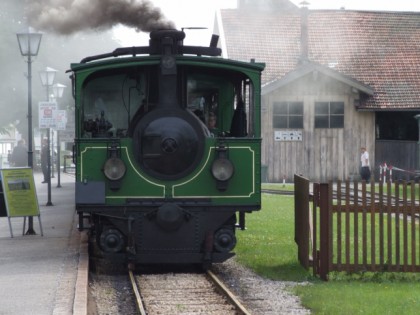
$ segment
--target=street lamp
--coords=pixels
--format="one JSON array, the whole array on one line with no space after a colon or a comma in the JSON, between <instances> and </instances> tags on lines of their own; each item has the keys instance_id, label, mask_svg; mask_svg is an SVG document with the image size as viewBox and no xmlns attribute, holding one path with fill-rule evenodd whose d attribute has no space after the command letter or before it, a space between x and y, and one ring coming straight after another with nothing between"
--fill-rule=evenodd
<instances>
[{"instance_id":1,"label":"street lamp","mask_svg":"<svg viewBox=\"0 0 420 315\"><path fill-rule=\"evenodd\" d=\"M59 83L57 83L53 85L53 93L54 97L59 98L61 98L63 95L64 90L66 87L67 86Z\"/></svg>"},{"instance_id":2,"label":"street lamp","mask_svg":"<svg viewBox=\"0 0 420 315\"><path fill-rule=\"evenodd\" d=\"M27 116L28 120L28 166L33 168L33 152L32 129L32 57L37 56L41 42L42 34L32 32L30 27L27 32L16 33L20 51L22 56L27 57L28 71L27 75L28 85L28 112ZM30 216L28 222L28 229L26 233L28 235L35 235L36 233L33 228L33 218L34 217Z\"/></svg>"},{"instance_id":3,"label":"street lamp","mask_svg":"<svg viewBox=\"0 0 420 315\"><path fill-rule=\"evenodd\" d=\"M27 80L28 78L28 166L33 168L33 162L32 127L32 64L32 57L37 56L39 50L42 34L32 32L30 27L27 32L17 33L17 38L19 45L20 51L22 56L27 57L28 69Z\"/></svg>"},{"instance_id":4,"label":"street lamp","mask_svg":"<svg viewBox=\"0 0 420 315\"><path fill-rule=\"evenodd\" d=\"M57 129L57 188L59 188L61 187L60 178L60 160L61 154L60 149L61 151L60 143L60 139L59 135L60 131L58 127ZM66 86L62 84L58 83L57 83L53 85L53 93L55 98L61 98L63 95L64 90Z\"/></svg>"},{"instance_id":5,"label":"street lamp","mask_svg":"<svg viewBox=\"0 0 420 315\"><path fill-rule=\"evenodd\" d=\"M57 70L54 69L46 66L45 70L39 72L41 80L42 85L46 87L47 93L47 101L49 102L50 100L49 87L53 85L54 80ZM51 201L51 167L50 134L50 128L47 128L47 139L48 143L47 147L48 155L47 161L48 169L48 176L47 180L48 186L48 200L46 206L51 206L53 205Z\"/></svg>"},{"instance_id":6,"label":"street lamp","mask_svg":"<svg viewBox=\"0 0 420 315\"><path fill-rule=\"evenodd\" d=\"M50 87L54 85L53 84L57 70L54 69L46 66L45 70L39 72L42 85L46 87L47 97L47 101L49 102L52 95L50 92ZM54 168L53 164L49 163L49 167L50 167L48 171L49 173L49 178L54 178ZM50 134L51 132L54 137L54 133L49 127L48 130L48 134L47 138L49 139L50 142ZM52 143L54 138L53 136L52 139Z\"/></svg>"},{"instance_id":7,"label":"street lamp","mask_svg":"<svg viewBox=\"0 0 420 315\"><path fill-rule=\"evenodd\" d=\"M49 87L53 86L53 84L57 70L54 69L49 67L46 67L43 71L39 71L39 73L42 85L46 87L47 95L47 101L50 101L50 94Z\"/></svg>"}]
</instances>

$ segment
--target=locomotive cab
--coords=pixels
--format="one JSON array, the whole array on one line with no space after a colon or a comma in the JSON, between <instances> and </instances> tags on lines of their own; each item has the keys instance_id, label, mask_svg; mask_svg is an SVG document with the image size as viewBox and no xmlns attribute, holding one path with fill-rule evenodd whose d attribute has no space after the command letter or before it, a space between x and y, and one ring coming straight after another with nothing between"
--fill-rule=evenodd
<instances>
[{"instance_id":1,"label":"locomotive cab","mask_svg":"<svg viewBox=\"0 0 420 315\"><path fill-rule=\"evenodd\" d=\"M79 227L84 229L87 216L93 241L105 257L119 257L135 263L195 263L221 262L232 256L236 242L235 229L237 213L242 219L245 213L260 209L260 88L260 76L264 65L226 60L218 57L220 50L214 44L209 47L182 46L185 33L173 30L152 32L150 46L119 49L110 54L88 57L79 64L72 65L76 104L76 207L79 214Z\"/></svg>"}]
</instances>

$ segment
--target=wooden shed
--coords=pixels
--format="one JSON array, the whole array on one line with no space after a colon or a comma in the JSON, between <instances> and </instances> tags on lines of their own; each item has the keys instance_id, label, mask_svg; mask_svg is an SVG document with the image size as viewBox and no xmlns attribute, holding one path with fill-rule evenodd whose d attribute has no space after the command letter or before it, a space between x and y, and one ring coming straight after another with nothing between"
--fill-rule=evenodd
<instances>
[{"instance_id":1,"label":"wooden shed","mask_svg":"<svg viewBox=\"0 0 420 315\"><path fill-rule=\"evenodd\" d=\"M373 91L368 87L329 68L311 63L306 63L282 78L264 86L262 90L264 111L262 116L263 136L263 152L262 160L270 167L269 177L270 181L278 182L284 179L290 181L294 174L304 174L310 178L315 178L322 181L330 179L342 179L359 173L360 155L360 147L374 148L374 121L375 117L373 112L358 112L355 105L360 101L361 94L372 95Z\"/></svg>"},{"instance_id":2,"label":"wooden shed","mask_svg":"<svg viewBox=\"0 0 420 315\"><path fill-rule=\"evenodd\" d=\"M216 16L215 30L221 37L221 44L225 57L243 60L255 59L266 64L266 69L263 74L262 103L263 148L262 163L267 170L267 181L273 182L292 181L295 172L316 181L353 179L358 176L360 165L360 147L367 147L373 173L378 177L381 164L385 162L401 170L400 175L413 176L420 168L418 161L418 121L414 116L420 113L420 23L420 14L413 12L392 12L329 10L310 10L306 7L299 8L287 0L238 0L238 9L223 9Z\"/></svg>"}]
</instances>

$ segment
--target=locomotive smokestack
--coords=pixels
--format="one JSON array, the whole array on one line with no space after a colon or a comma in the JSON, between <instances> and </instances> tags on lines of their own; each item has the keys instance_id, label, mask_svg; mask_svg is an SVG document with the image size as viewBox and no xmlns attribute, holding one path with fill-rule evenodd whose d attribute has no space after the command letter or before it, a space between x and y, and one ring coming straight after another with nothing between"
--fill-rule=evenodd
<instances>
[{"instance_id":1,"label":"locomotive smokestack","mask_svg":"<svg viewBox=\"0 0 420 315\"><path fill-rule=\"evenodd\" d=\"M150 42L149 44L151 48L151 54L159 54L164 55L177 54L181 53L180 49L183 45L183 41L185 37L185 33L182 31L180 31L173 29L169 30L165 30L153 31L150 34Z\"/></svg>"},{"instance_id":2,"label":"locomotive smokestack","mask_svg":"<svg viewBox=\"0 0 420 315\"><path fill-rule=\"evenodd\" d=\"M65 35L81 31L92 30L101 30L108 29L116 25L121 24L134 28L138 31L148 32L159 29L166 29L175 28L174 23L166 19L159 8L155 7L150 0L39 0L35 1L31 1L28 7L28 16L30 25L38 29Z\"/></svg>"},{"instance_id":3,"label":"locomotive smokestack","mask_svg":"<svg viewBox=\"0 0 420 315\"><path fill-rule=\"evenodd\" d=\"M159 106L168 108L169 107L178 106L177 99L178 101L177 92L177 70L175 57L174 55L178 54L183 44L183 40L185 37L185 32L174 30L161 30L161 31L150 32L150 44L153 54L162 54L161 60L159 78Z\"/></svg>"}]
</instances>

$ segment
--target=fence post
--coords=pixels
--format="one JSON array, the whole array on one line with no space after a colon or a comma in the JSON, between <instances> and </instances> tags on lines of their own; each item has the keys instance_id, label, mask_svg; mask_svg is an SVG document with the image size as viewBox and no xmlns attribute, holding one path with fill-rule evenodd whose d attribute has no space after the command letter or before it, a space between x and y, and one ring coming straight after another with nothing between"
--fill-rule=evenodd
<instances>
[{"instance_id":1,"label":"fence post","mask_svg":"<svg viewBox=\"0 0 420 315\"><path fill-rule=\"evenodd\" d=\"M320 241L319 262L320 260L319 269L319 273L322 280L328 280L328 274L330 270L332 253L331 244L331 239L332 235L331 231L332 223L330 201L330 193L329 184L325 183L321 183L319 189L320 187L320 196L319 200L320 214Z\"/></svg>"},{"instance_id":2,"label":"fence post","mask_svg":"<svg viewBox=\"0 0 420 315\"><path fill-rule=\"evenodd\" d=\"M310 265L309 250L310 232L309 219L309 180L297 175L294 176L295 190L295 241L298 246L298 257L299 261L304 268L308 269Z\"/></svg>"},{"instance_id":3,"label":"fence post","mask_svg":"<svg viewBox=\"0 0 420 315\"><path fill-rule=\"evenodd\" d=\"M317 213L317 209L319 205L320 194L319 191L319 183L313 183L313 202L312 223L313 227L312 232L312 236L313 242L312 246L313 266L313 275L315 276L319 274L319 260L318 239L319 238L318 231L319 227L318 229Z\"/></svg>"}]
</instances>

